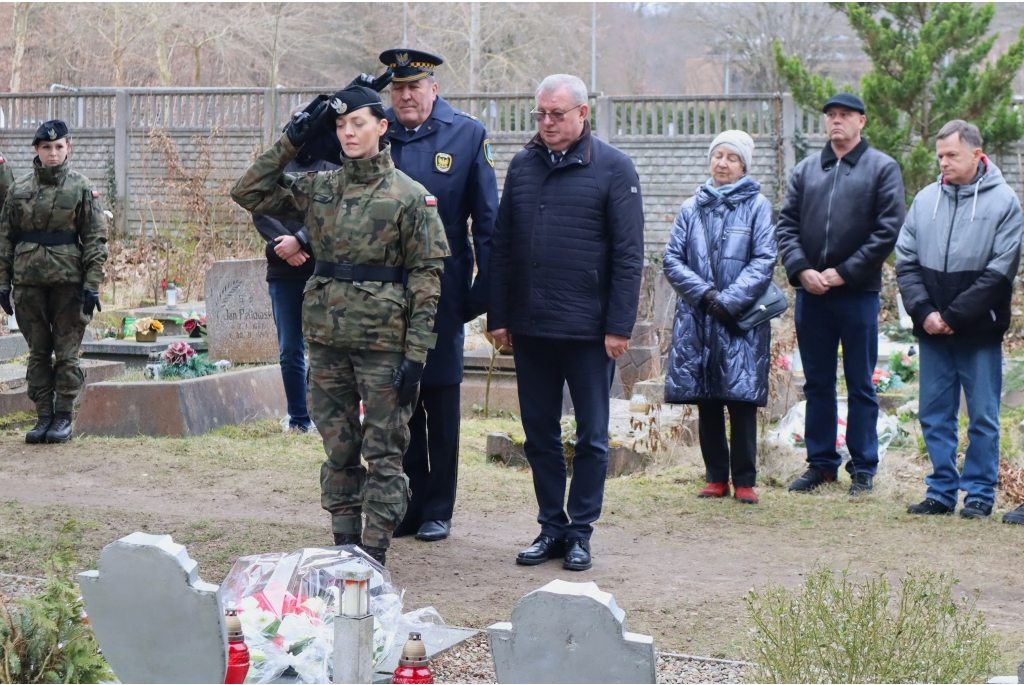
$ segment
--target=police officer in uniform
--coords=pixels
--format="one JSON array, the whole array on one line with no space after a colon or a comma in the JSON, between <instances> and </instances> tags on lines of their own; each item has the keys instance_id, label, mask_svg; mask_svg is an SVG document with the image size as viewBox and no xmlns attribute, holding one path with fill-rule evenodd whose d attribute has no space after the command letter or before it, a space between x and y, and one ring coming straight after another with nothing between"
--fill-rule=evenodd
<instances>
[{"instance_id":1,"label":"police officer in uniform","mask_svg":"<svg viewBox=\"0 0 1024 685\"><path fill-rule=\"evenodd\" d=\"M69 169L70 140L67 126L62 120L50 120L39 126L32 143L37 156L33 159L33 171L13 181L0 215L0 308L12 315L12 287L18 321L30 351L26 373L29 398L35 401L38 421L26 436L27 443L63 443L72 439L72 407L85 379L79 365L79 352L84 333L95 309L101 309L98 289L104 277L103 266L107 259L107 224L97 193L89 179Z\"/></svg>"},{"instance_id":2,"label":"police officer in uniform","mask_svg":"<svg viewBox=\"0 0 1024 685\"><path fill-rule=\"evenodd\" d=\"M304 336L309 346L309 409L322 438L327 458L321 469L322 506L331 513L335 545L358 544L383 565L392 532L406 513L409 482L402 469L402 457L409 444L409 427L426 358L436 339L433 329L445 258L450 255L435 199L419 184L394 167L389 146L381 140L389 128L378 92L356 84L315 102L294 117L282 138L261 155L232 188L232 199L250 212L305 224L294 235L316 258L314 274L305 285L302 310ZM345 157L339 170L290 174L282 171L307 143L319 137L325 125L335 131ZM359 400L364 404L364 422L359 421Z\"/></svg>"},{"instance_id":3,"label":"police officer in uniform","mask_svg":"<svg viewBox=\"0 0 1024 685\"><path fill-rule=\"evenodd\" d=\"M451 250L441 279L441 295L434 329L438 343L428 355L419 400L410 423L412 438L403 462L413 493L406 517L394 535L416 534L417 539L433 542L449 536L456 493L460 419L460 385L463 379L464 324L486 312L489 249L498 207L498 192L490 145L484 125L473 116L454 109L439 95L433 69L444 62L442 58L425 52L400 48L382 52L379 60L394 73L391 85L392 107L386 111L394 164L436 196ZM472 217L472 246L467 223ZM474 281L474 252L477 273Z\"/></svg>"}]
</instances>

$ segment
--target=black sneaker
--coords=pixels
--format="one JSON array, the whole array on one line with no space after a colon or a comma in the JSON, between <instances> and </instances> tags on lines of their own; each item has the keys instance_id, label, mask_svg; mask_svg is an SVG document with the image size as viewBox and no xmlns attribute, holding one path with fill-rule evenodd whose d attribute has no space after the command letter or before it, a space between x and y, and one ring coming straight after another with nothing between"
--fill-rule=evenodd
<instances>
[{"instance_id":1,"label":"black sneaker","mask_svg":"<svg viewBox=\"0 0 1024 685\"><path fill-rule=\"evenodd\" d=\"M908 506L907 511L910 514L923 515L952 515L955 511L955 507L950 507L932 498L926 498L924 501L918 504Z\"/></svg>"},{"instance_id":2,"label":"black sneaker","mask_svg":"<svg viewBox=\"0 0 1024 685\"><path fill-rule=\"evenodd\" d=\"M862 473L855 473L851 475L851 485L848 492L849 496L855 496L873 491L873 476Z\"/></svg>"},{"instance_id":3,"label":"black sneaker","mask_svg":"<svg viewBox=\"0 0 1024 685\"><path fill-rule=\"evenodd\" d=\"M1023 504L1012 512L1008 512L1003 516L1002 521L1003 523L1024 525L1024 504Z\"/></svg>"},{"instance_id":4,"label":"black sneaker","mask_svg":"<svg viewBox=\"0 0 1024 685\"><path fill-rule=\"evenodd\" d=\"M964 518L977 519L987 519L990 515L992 510L992 506L979 501L966 502L959 515Z\"/></svg>"},{"instance_id":5,"label":"black sneaker","mask_svg":"<svg viewBox=\"0 0 1024 685\"><path fill-rule=\"evenodd\" d=\"M835 482L836 477L827 475L822 471L812 466L799 478L792 482L788 488L790 492L809 492L826 483Z\"/></svg>"}]
</instances>

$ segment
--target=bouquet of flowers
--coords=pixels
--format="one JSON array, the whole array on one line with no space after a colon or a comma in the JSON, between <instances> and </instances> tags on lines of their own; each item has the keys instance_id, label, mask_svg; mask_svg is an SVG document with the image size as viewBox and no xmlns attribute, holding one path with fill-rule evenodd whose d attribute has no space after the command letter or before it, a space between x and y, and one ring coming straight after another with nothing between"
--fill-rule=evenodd
<instances>
[{"instance_id":1,"label":"bouquet of flowers","mask_svg":"<svg viewBox=\"0 0 1024 685\"><path fill-rule=\"evenodd\" d=\"M195 378L212 374L217 370L216 365L209 362L206 355L199 355L185 342L175 342L169 344L167 349L160 355L164 365L160 373L162 377Z\"/></svg>"},{"instance_id":2,"label":"bouquet of flowers","mask_svg":"<svg viewBox=\"0 0 1024 685\"><path fill-rule=\"evenodd\" d=\"M889 371L895 376L899 377L903 383L911 382L919 374L919 365L920 359L918 355L910 356L900 351L893 351L889 357Z\"/></svg>"},{"instance_id":3,"label":"bouquet of flowers","mask_svg":"<svg viewBox=\"0 0 1024 685\"><path fill-rule=\"evenodd\" d=\"M137 320L134 324L134 328L135 332L145 334L151 331L158 332L163 332L163 325L159 320L148 317Z\"/></svg>"},{"instance_id":4,"label":"bouquet of flowers","mask_svg":"<svg viewBox=\"0 0 1024 685\"><path fill-rule=\"evenodd\" d=\"M161 283L160 289L164 291L170 289L181 290L181 278L175 277L171 279L164 278Z\"/></svg>"},{"instance_id":5,"label":"bouquet of flowers","mask_svg":"<svg viewBox=\"0 0 1024 685\"><path fill-rule=\"evenodd\" d=\"M877 392L883 393L890 389L892 382L892 377L889 371L881 369L875 369L872 376L872 381L875 386Z\"/></svg>"},{"instance_id":6,"label":"bouquet of flowers","mask_svg":"<svg viewBox=\"0 0 1024 685\"><path fill-rule=\"evenodd\" d=\"M189 317L183 322L183 328L192 338L206 336L207 332L206 316L201 314L190 313Z\"/></svg>"},{"instance_id":7,"label":"bouquet of flowers","mask_svg":"<svg viewBox=\"0 0 1024 685\"><path fill-rule=\"evenodd\" d=\"M185 364L190 359L194 357L196 353L186 342L175 342L169 344L167 350L164 351L161 356L164 362L168 364Z\"/></svg>"}]
</instances>

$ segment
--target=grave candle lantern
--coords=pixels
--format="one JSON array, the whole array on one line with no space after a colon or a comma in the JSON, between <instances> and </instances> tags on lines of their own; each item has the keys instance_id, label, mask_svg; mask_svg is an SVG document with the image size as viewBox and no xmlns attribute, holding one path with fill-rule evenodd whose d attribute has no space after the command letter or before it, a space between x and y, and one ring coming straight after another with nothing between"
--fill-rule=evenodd
<instances>
[{"instance_id":1,"label":"grave candle lantern","mask_svg":"<svg viewBox=\"0 0 1024 685\"><path fill-rule=\"evenodd\" d=\"M339 606L334 620L335 638L332 682L337 683L371 683L373 670L373 616L369 611L369 582L374 572L362 561L354 560L339 569L338 577L341 582L339 597Z\"/></svg>"},{"instance_id":2,"label":"grave candle lantern","mask_svg":"<svg viewBox=\"0 0 1024 685\"><path fill-rule=\"evenodd\" d=\"M250 658L248 648L244 641L241 623L235 610L228 610L225 621L229 639L228 664L224 684L240 684L244 682L250 665Z\"/></svg>"}]
</instances>

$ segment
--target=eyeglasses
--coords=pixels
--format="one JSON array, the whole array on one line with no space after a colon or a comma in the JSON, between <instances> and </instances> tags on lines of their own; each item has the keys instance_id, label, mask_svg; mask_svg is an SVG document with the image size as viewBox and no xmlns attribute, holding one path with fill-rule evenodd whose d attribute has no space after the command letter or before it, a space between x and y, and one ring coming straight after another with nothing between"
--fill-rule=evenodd
<instances>
[{"instance_id":1,"label":"eyeglasses","mask_svg":"<svg viewBox=\"0 0 1024 685\"><path fill-rule=\"evenodd\" d=\"M534 121L540 122L549 117L553 122L562 122L568 113L583 106L583 103L565 112L548 112L535 109L530 112L531 115Z\"/></svg>"}]
</instances>

